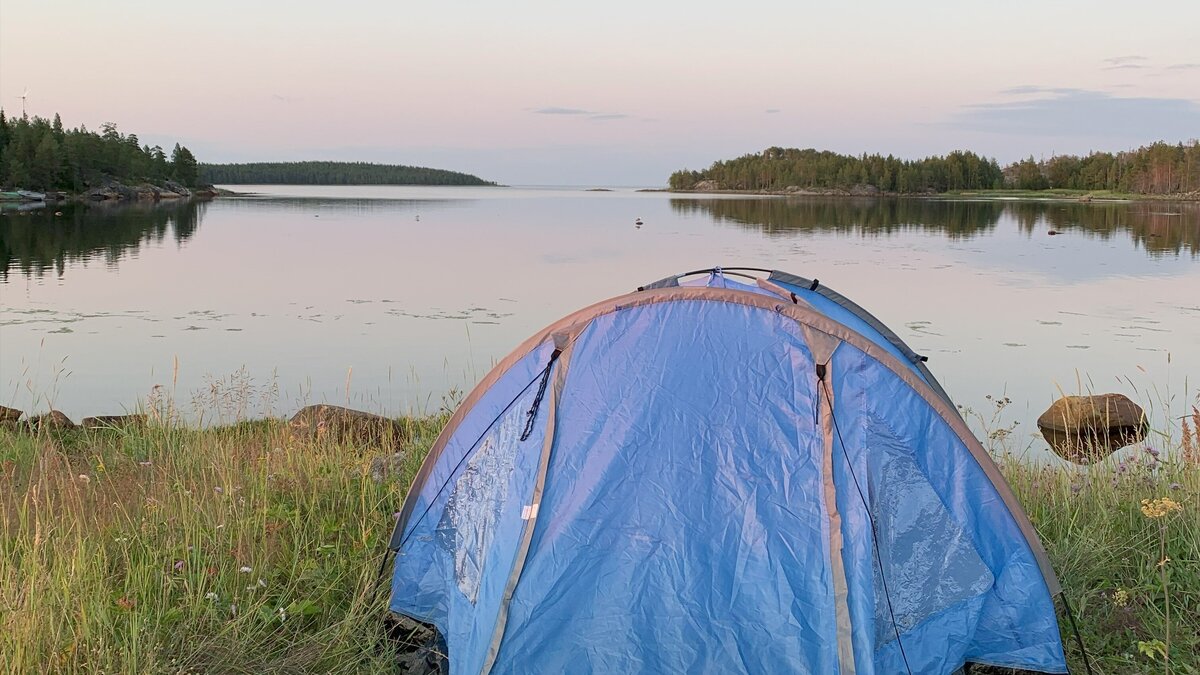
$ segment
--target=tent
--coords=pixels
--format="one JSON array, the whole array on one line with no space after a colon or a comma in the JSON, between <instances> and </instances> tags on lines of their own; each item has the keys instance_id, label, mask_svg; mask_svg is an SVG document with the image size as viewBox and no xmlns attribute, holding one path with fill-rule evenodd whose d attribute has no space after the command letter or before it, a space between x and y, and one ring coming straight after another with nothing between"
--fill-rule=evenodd
<instances>
[{"instance_id":1,"label":"tent","mask_svg":"<svg viewBox=\"0 0 1200 675\"><path fill-rule=\"evenodd\" d=\"M537 333L496 366L464 400L431 450L405 500L394 534L390 611L435 626L445 640L451 673L953 673L971 662L1053 674L1067 671L1053 600L1060 587L1037 535L1000 474L920 357L870 314L819 282L777 271L716 268L674 276L575 312Z\"/></svg>"}]
</instances>

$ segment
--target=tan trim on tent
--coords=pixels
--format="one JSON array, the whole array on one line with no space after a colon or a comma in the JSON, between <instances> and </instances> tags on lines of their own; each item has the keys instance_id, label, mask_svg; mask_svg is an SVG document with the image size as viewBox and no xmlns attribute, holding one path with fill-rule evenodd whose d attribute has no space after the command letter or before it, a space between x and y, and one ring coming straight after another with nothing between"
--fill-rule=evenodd
<instances>
[{"instance_id":1,"label":"tan trim on tent","mask_svg":"<svg viewBox=\"0 0 1200 675\"><path fill-rule=\"evenodd\" d=\"M1030 546L1052 597L1060 592L1061 587L1038 535L997 466L954 408L906 365L880 346L860 334L806 306L754 293L724 288L676 286L643 290L602 301L568 315L529 338L488 373L459 407L431 449L410 489L397 524L398 531L402 534L422 487L446 444L466 414L501 376L531 351L556 333L565 333L573 341L587 324L599 316L627 308L672 301L718 301L774 311L853 346L875 359L889 369L926 401L959 437L993 484Z\"/></svg>"},{"instance_id":2,"label":"tan trim on tent","mask_svg":"<svg viewBox=\"0 0 1200 675\"><path fill-rule=\"evenodd\" d=\"M810 303L771 281L764 279L757 279L757 287L775 294L782 298L810 309L812 308Z\"/></svg>"},{"instance_id":3,"label":"tan trim on tent","mask_svg":"<svg viewBox=\"0 0 1200 675\"><path fill-rule=\"evenodd\" d=\"M573 350L569 344L558 359L547 410L546 430L535 483L530 498L530 515L524 524L522 536L500 604L492 639L480 675L487 675L494 665L506 628L510 602L526 562L533 534L541 512L540 506L555 436L557 411L569 368Z\"/></svg>"},{"instance_id":4,"label":"tan trim on tent","mask_svg":"<svg viewBox=\"0 0 1200 675\"><path fill-rule=\"evenodd\" d=\"M829 528L830 561L834 598L840 672L846 675L854 675L856 671L851 620L848 605L848 586L843 558L843 542L841 518L837 506L837 492L833 476L833 457L834 439L833 416L833 392L830 375L827 367L825 376L817 381L820 425L823 442L823 455L822 468L824 488L824 496ZM831 353L816 364L827 366L831 359Z\"/></svg>"}]
</instances>

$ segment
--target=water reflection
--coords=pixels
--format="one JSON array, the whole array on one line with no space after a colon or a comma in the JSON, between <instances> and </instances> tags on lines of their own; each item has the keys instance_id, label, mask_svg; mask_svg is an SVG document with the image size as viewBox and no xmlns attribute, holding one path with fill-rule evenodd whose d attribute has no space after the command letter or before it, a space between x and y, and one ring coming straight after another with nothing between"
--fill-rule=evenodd
<instances>
[{"instance_id":1,"label":"water reflection","mask_svg":"<svg viewBox=\"0 0 1200 675\"><path fill-rule=\"evenodd\" d=\"M718 199L671 199L672 210L681 215L710 217L715 221L757 229L774 236L789 236L808 231L883 235L911 231L942 233L950 239L969 238L992 231L1003 218L1010 218L1026 233L1054 230L1060 232L1075 230L1103 239L1126 233L1136 246L1153 256L1167 254L1200 256L1200 204L1163 202L1101 203L962 200L807 198Z\"/></svg>"},{"instance_id":2,"label":"water reflection","mask_svg":"<svg viewBox=\"0 0 1200 675\"><path fill-rule=\"evenodd\" d=\"M194 236L208 206L204 201L108 204L104 203L68 203L23 210L6 210L0 213L0 280L7 280L10 273L39 278L51 273L61 278L71 265L101 258L108 267L115 268L124 257L134 255L143 244L160 244L169 238L181 245Z\"/></svg>"}]
</instances>

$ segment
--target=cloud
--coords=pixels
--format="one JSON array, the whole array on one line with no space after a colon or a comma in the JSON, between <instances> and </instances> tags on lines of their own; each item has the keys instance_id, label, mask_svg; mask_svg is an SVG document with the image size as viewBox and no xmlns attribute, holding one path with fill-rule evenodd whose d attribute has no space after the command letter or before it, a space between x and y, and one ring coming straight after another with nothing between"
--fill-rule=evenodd
<instances>
[{"instance_id":1,"label":"cloud","mask_svg":"<svg viewBox=\"0 0 1200 675\"><path fill-rule=\"evenodd\" d=\"M573 108L557 107L545 107L533 110L534 114L557 115L581 115L585 116L598 114L591 111Z\"/></svg>"},{"instance_id":2,"label":"cloud","mask_svg":"<svg viewBox=\"0 0 1200 675\"><path fill-rule=\"evenodd\" d=\"M1138 55L1129 55L1125 56L1121 56L1108 58L1102 60L1112 66L1121 66L1135 63L1141 61L1147 61L1146 57Z\"/></svg>"},{"instance_id":3,"label":"cloud","mask_svg":"<svg viewBox=\"0 0 1200 675\"><path fill-rule=\"evenodd\" d=\"M1166 70L1193 70L1200 69L1200 63L1182 63L1170 65L1163 68Z\"/></svg>"},{"instance_id":4,"label":"cloud","mask_svg":"<svg viewBox=\"0 0 1200 675\"><path fill-rule=\"evenodd\" d=\"M780 109L774 108L770 108L765 110L766 115L767 114L774 114L779 113L782 111Z\"/></svg>"},{"instance_id":5,"label":"cloud","mask_svg":"<svg viewBox=\"0 0 1200 675\"><path fill-rule=\"evenodd\" d=\"M1139 141L1193 138L1200 127L1200 105L1190 100L1173 98L1121 97L1102 91L1062 88L1023 86L1005 90L1002 94L1037 94L1034 98L1015 101L984 103L964 106L944 124L952 128L1008 135L1055 136L1066 138L1103 138Z\"/></svg>"},{"instance_id":6,"label":"cloud","mask_svg":"<svg viewBox=\"0 0 1200 675\"><path fill-rule=\"evenodd\" d=\"M624 113L606 113L574 108L570 108L554 106L539 108L531 111L536 114L584 117L588 119L600 121L611 120L624 119L630 116Z\"/></svg>"},{"instance_id":7,"label":"cloud","mask_svg":"<svg viewBox=\"0 0 1200 675\"><path fill-rule=\"evenodd\" d=\"M1126 63L1128 64L1121 64L1108 66L1103 68L1103 70L1122 70L1145 69L1147 68L1147 66L1138 64Z\"/></svg>"},{"instance_id":8,"label":"cloud","mask_svg":"<svg viewBox=\"0 0 1200 675\"><path fill-rule=\"evenodd\" d=\"M1047 87L1035 85L1022 85L999 91L999 93L1006 95L1017 95L1046 93L1063 95L1077 93L1084 91L1076 88Z\"/></svg>"}]
</instances>

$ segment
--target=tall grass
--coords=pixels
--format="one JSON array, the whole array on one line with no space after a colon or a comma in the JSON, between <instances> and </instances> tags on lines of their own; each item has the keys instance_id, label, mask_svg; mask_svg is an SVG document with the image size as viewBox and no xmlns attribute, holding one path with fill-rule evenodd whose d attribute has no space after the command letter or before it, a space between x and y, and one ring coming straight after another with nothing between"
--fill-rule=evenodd
<instances>
[{"instance_id":1,"label":"tall grass","mask_svg":"<svg viewBox=\"0 0 1200 675\"><path fill-rule=\"evenodd\" d=\"M202 430L167 424L134 430L47 432L0 430L0 673L393 672L394 666L380 640L385 593L372 594L381 551L404 491L446 415L408 421L405 458L398 474L380 483L371 477L370 462L386 451L294 437L282 421L245 422ZM997 449L1000 464L1042 537L1074 608L1097 673L1200 673L1200 443L1190 418L1160 440L1152 452L1139 447L1091 468L1028 463ZM1171 497L1183 510L1155 519L1142 513L1142 500ZM1066 642L1073 670L1083 671L1074 643Z\"/></svg>"},{"instance_id":2,"label":"tall grass","mask_svg":"<svg viewBox=\"0 0 1200 675\"><path fill-rule=\"evenodd\" d=\"M282 422L257 422L201 431L167 427L131 431L71 432L55 435L0 431L0 672L176 673L181 672L387 672L390 664L377 645L385 599L372 594L381 551L405 488L441 424L437 418L411 422L409 450L399 475L380 483L370 478L371 455L338 444L292 438Z\"/></svg>"}]
</instances>

